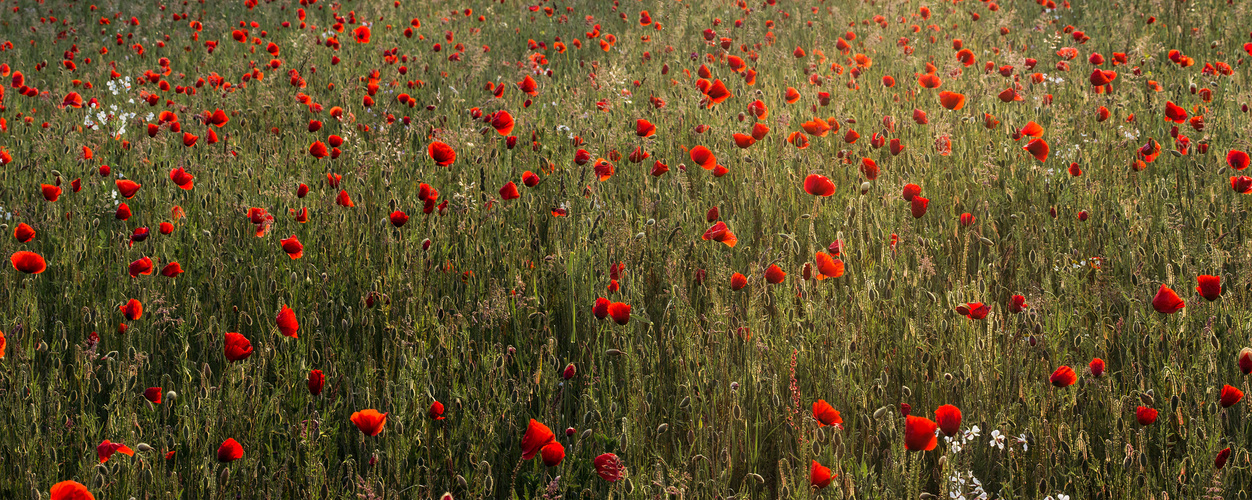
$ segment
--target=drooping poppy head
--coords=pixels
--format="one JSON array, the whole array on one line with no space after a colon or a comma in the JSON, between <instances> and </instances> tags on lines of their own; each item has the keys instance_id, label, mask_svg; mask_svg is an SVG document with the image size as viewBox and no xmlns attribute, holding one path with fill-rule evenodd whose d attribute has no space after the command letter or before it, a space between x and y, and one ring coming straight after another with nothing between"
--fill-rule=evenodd
<instances>
[{"instance_id":1,"label":"drooping poppy head","mask_svg":"<svg viewBox=\"0 0 1252 500\"><path fill-rule=\"evenodd\" d=\"M936 409L935 414L935 420L939 428L946 436L951 437L956 435L959 431L962 418L961 411L955 406L950 404L946 404Z\"/></svg>"},{"instance_id":2,"label":"drooping poppy head","mask_svg":"<svg viewBox=\"0 0 1252 500\"><path fill-rule=\"evenodd\" d=\"M545 425L533 419L530 419L527 430L524 435L521 442L522 458L525 460L529 460L539 453L542 448L548 444L555 441L555 434Z\"/></svg>"},{"instance_id":3,"label":"drooping poppy head","mask_svg":"<svg viewBox=\"0 0 1252 500\"><path fill-rule=\"evenodd\" d=\"M217 451L217 459L221 462L231 462L242 458L243 454L243 448L237 441L232 438L227 438L219 447Z\"/></svg>"},{"instance_id":4,"label":"drooping poppy head","mask_svg":"<svg viewBox=\"0 0 1252 500\"><path fill-rule=\"evenodd\" d=\"M1077 375L1071 367L1066 365L1060 367L1051 375L1050 380L1052 385L1058 388L1062 388L1067 387L1073 384L1077 381Z\"/></svg>"},{"instance_id":5,"label":"drooping poppy head","mask_svg":"<svg viewBox=\"0 0 1252 500\"><path fill-rule=\"evenodd\" d=\"M1020 295L1015 295L1011 297L1009 305L1009 311L1013 313L1020 313L1029 307L1025 300L1024 296Z\"/></svg>"},{"instance_id":6,"label":"drooping poppy head","mask_svg":"<svg viewBox=\"0 0 1252 500\"><path fill-rule=\"evenodd\" d=\"M1093 358L1089 365L1089 369L1093 376L1097 378L1101 377L1105 371L1106 367L1105 361L1100 358Z\"/></svg>"},{"instance_id":7,"label":"drooping poppy head","mask_svg":"<svg viewBox=\"0 0 1252 500\"><path fill-rule=\"evenodd\" d=\"M1147 426L1153 424L1157 419L1158 415L1158 411L1152 408L1143 406L1138 406L1136 410L1136 421L1142 426Z\"/></svg>"},{"instance_id":8,"label":"drooping poppy head","mask_svg":"<svg viewBox=\"0 0 1252 500\"><path fill-rule=\"evenodd\" d=\"M50 488L50 500L95 500L95 498L89 490L82 484L72 480L58 482Z\"/></svg>"},{"instance_id":9,"label":"drooping poppy head","mask_svg":"<svg viewBox=\"0 0 1252 500\"><path fill-rule=\"evenodd\" d=\"M805 179L804 184L804 188L807 193L817 196L826 197L833 195L837 187L827 177L817 174L810 174Z\"/></svg>"},{"instance_id":10,"label":"drooping poppy head","mask_svg":"<svg viewBox=\"0 0 1252 500\"><path fill-rule=\"evenodd\" d=\"M298 331L299 325L294 312L285 303L280 310L276 318L276 323L279 330L282 335L293 338L298 338Z\"/></svg>"},{"instance_id":11,"label":"drooping poppy head","mask_svg":"<svg viewBox=\"0 0 1252 500\"><path fill-rule=\"evenodd\" d=\"M830 468L823 466L814 459L811 464L810 475L810 486L819 489L823 489L829 486L835 477Z\"/></svg>"},{"instance_id":12,"label":"drooping poppy head","mask_svg":"<svg viewBox=\"0 0 1252 500\"><path fill-rule=\"evenodd\" d=\"M630 321L631 306L627 304L619 302L611 302L608 307L608 313L618 325L625 325Z\"/></svg>"},{"instance_id":13,"label":"drooping poppy head","mask_svg":"<svg viewBox=\"0 0 1252 500\"><path fill-rule=\"evenodd\" d=\"M1185 303L1174 291L1162 283L1152 301L1153 308L1158 312L1164 314L1172 314L1177 312L1185 307Z\"/></svg>"},{"instance_id":14,"label":"drooping poppy head","mask_svg":"<svg viewBox=\"0 0 1252 500\"><path fill-rule=\"evenodd\" d=\"M1241 401L1244 395L1242 391L1237 388L1230 385L1224 385L1220 393L1220 403L1223 408L1231 407Z\"/></svg>"},{"instance_id":15,"label":"drooping poppy head","mask_svg":"<svg viewBox=\"0 0 1252 500\"><path fill-rule=\"evenodd\" d=\"M1220 296L1222 292L1221 281L1219 276L1205 275L1201 275L1197 277L1198 285L1195 290L1207 300L1212 301L1217 300Z\"/></svg>"},{"instance_id":16,"label":"drooping poppy head","mask_svg":"<svg viewBox=\"0 0 1252 500\"><path fill-rule=\"evenodd\" d=\"M315 369L316 370L311 370L308 376L307 384L311 395L316 396L320 395L324 387L325 377L322 371Z\"/></svg>"},{"instance_id":17,"label":"drooping poppy head","mask_svg":"<svg viewBox=\"0 0 1252 500\"><path fill-rule=\"evenodd\" d=\"M225 355L228 361L235 362L247 359L253 353L253 347L250 341L241 334L234 332L228 332L225 334L224 349Z\"/></svg>"},{"instance_id":18,"label":"drooping poppy head","mask_svg":"<svg viewBox=\"0 0 1252 500\"><path fill-rule=\"evenodd\" d=\"M456 152L448 145L442 142L434 141L428 147L428 155L438 166L445 167L452 165L455 161L456 157Z\"/></svg>"},{"instance_id":19,"label":"drooping poppy head","mask_svg":"<svg viewBox=\"0 0 1252 500\"><path fill-rule=\"evenodd\" d=\"M905 431L905 446L908 451L926 451L933 450L937 444L936 430L938 429L938 425L929 419L911 415L906 416Z\"/></svg>"},{"instance_id":20,"label":"drooping poppy head","mask_svg":"<svg viewBox=\"0 0 1252 500\"><path fill-rule=\"evenodd\" d=\"M989 307L985 304L977 302L973 303L967 303L964 305L955 307L956 311L970 319L976 320L983 319L989 314Z\"/></svg>"},{"instance_id":21,"label":"drooping poppy head","mask_svg":"<svg viewBox=\"0 0 1252 500\"><path fill-rule=\"evenodd\" d=\"M520 194L515 183L510 181L500 188L499 193L502 199L506 201L516 199L520 197Z\"/></svg>"},{"instance_id":22,"label":"drooping poppy head","mask_svg":"<svg viewBox=\"0 0 1252 500\"><path fill-rule=\"evenodd\" d=\"M1231 449L1232 448L1228 447L1218 452L1217 456L1215 457L1214 464L1216 470L1221 470L1226 464L1231 453ZM1248 48L1252 49L1252 43L1250 43ZM1249 52L1252 52L1250 49Z\"/></svg>"},{"instance_id":23,"label":"drooping poppy head","mask_svg":"<svg viewBox=\"0 0 1252 500\"><path fill-rule=\"evenodd\" d=\"M929 199L922 197L919 195L915 195L910 202L910 212L914 218L920 218L925 215L929 203Z\"/></svg>"},{"instance_id":24,"label":"drooping poppy head","mask_svg":"<svg viewBox=\"0 0 1252 500\"><path fill-rule=\"evenodd\" d=\"M375 436L382 432L387 418L388 413L381 413L374 409L367 409L355 412L350 417L350 421L363 433L367 436Z\"/></svg>"},{"instance_id":25,"label":"drooping poppy head","mask_svg":"<svg viewBox=\"0 0 1252 500\"><path fill-rule=\"evenodd\" d=\"M1045 162L1049 153L1049 147L1046 141L1041 138L1035 138L1030 141L1023 149L1030 153L1036 159L1041 162Z\"/></svg>"},{"instance_id":26,"label":"drooping poppy head","mask_svg":"<svg viewBox=\"0 0 1252 500\"><path fill-rule=\"evenodd\" d=\"M619 457L612 453L605 453L596 457L593 461L597 474L604 480L611 482L618 482L624 475L625 469Z\"/></svg>"},{"instance_id":27,"label":"drooping poppy head","mask_svg":"<svg viewBox=\"0 0 1252 500\"><path fill-rule=\"evenodd\" d=\"M737 244L737 237L728 228L724 221L718 221L703 234L702 239L706 241L710 240L720 242L732 248Z\"/></svg>"},{"instance_id":28,"label":"drooping poppy head","mask_svg":"<svg viewBox=\"0 0 1252 500\"><path fill-rule=\"evenodd\" d=\"M819 427L826 426L835 426L842 430L843 426L843 421L838 411L833 408L830 404L823 400L819 400L813 403L812 408L814 418L818 421Z\"/></svg>"},{"instance_id":29,"label":"drooping poppy head","mask_svg":"<svg viewBox=\"0 0 1252 500\"><path fill-rule=\"evenodd\" d=\"M771 284L777 284L782 282L785 278L786 274L780 267L775 264L771 264L769 268L766 269L765 274L766 281Z\"/></svg>"},{"instance_id":30,"label":"drooping poppy head","mask_svg":"<svg viewBox=\"0 0 1252 500\"><path fill-rule=\"evenodd\" d=\"M1238 353L1237 363L1242 373L1245 375L1252 373L1252 348L1245 347Z\"/></svg>"},{"instance_id":31,"label":"drooping poppy head","mask_svg":"<svg viewBox=\"0 0 1252 500\"><path fill-rule=\"evenodd\" d=\"M25 251L18 251L11 255L11 263L15 270L28 274L38 274L46 271L46 263L43 257L33 252Z\"/></svg>"},{"instance_id":32,"label":"drooping poppy head","mask_svg":"<svg viewBox=\"0 0 1252 500\"><path fill-rule=\"evenodd\" d=\"M301 258L303 254L304 247L301 242L297 239L296 235L293 235L286 239L281 239L280 244L283 251L293 260Z\"/></svg>"},{"instance_id":33,"label":"drooping poppy head","mask_svg":"<svg viewBox=\"0 0 1252 500\"><path fill-rule=\"evenodd\" d=\"M540 449L540 455L543 462L547 467L554 467L559 465L563 460L565 456L565 450L562 444L556 441L551 441Z\"/></svg>"}]
</instances>

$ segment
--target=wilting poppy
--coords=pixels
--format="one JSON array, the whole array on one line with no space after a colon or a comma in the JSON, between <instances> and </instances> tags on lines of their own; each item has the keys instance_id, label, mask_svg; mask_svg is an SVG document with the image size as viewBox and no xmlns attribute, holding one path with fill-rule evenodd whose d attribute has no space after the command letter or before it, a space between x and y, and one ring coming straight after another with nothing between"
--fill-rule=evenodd
<instances>
[{"instance_id":1,"label":"wilting poppy","mask_svg":"<svg viewBox=\"0 0 1252 500\"><path fill-rule=\"evenodd\" d=\"M435 141L428 146L428 156L439 166L446 167L451 165L455 162L456 156L456 152L449 146L443 142Z\"/></svg>"},{"instance_id":2,"label":"wilting poppy","mask_svg":"<svg viewBox=\"0 0 1252 500\"><path fill-rule=\"evenodd\" d=\"M1030 141L1023 149L1030 153L1035 158L1039 161L1042 162L1046 161L1049 153L1049 145L1041 138L1035 138Z\"/></svg>"},{"instance_id":3,"label":"wilting poppy","mask_svg":"<svg viewBox=\"0 0 1252 500\"><path fill-rule=\"evenodd\" d=\"M253 351L253 347L248 339L236 332L228 332L225 334L224 349L225 355L229 362L234 362L239 361L249 358Z\"/></svg>"},{"instance_id":4,"label":"wilting poppy","mask_svg":"<svg viewBox=\"0 0 1252 500\"><path fill-rule=\"evenodd\" d=\"M936 432L938 425L929 419L911 415L906 416L905 431L905 443L907 451L926 451L933 450L937 444L937 439Z\"/></svg>"},{"instance_id":5,"label":"wilting poppy","mask_svg":"<svg viewBox=\"0 0 1252 500\"><path fill-rule=\"evenodd\" d=\"M777 284L782 282L785 278L786 274L780 267L773 263L764 273L767 282L771 284Z\"/></svg>"},{"instance_id":6,"label":"wilting poppy","mask_svg":"<svg viewBox=\"0 0 1252 500\"><path fill-rule=\"evenodd\" d=\"M434 401L428 408L427 416L432 420L444 420L445 418L443 415L445 411L445 407L442 403L438 401Z\"/></svg>"},{"instance_id":7,"label":"wilting poppy","mask_svg":"<svg viewBox=\"0 0 1252 500\"><path fill-rule=\"evenodd\" d=\"M277 315L276 320L277 327L282 335L294 338L298 338L298 331L299 325L295 315L294 311L284 304Z\"/></svg>"},{"instance_id":8,"label":"wilting poppy","mask_svg":"<svg viewBox=\"0 0 1252 500\"><path fill-rule=\"evenodd\" d=\"M620 480L623 476L624 468L619 457L612 453L605 453L596 457L593 461L597 474L603 479L610 482L615 482Z\"/></svg>"},{"instance_id":9,"label":"wilting poppy","mask_svg":"<svg viewBox=\"0 0 1252 500\"><path fill-rule=\"evenodd\" d=\"M1009 307L1009 311L1013 313L1020 313L1030 306L1026 304L1024 296L1020 295L1015 295L1011 297Z\"/></svg>"},{"instance_id":10,"label":"wilting poppy","mask_svg":"<svg viewBox=\"0 0 1252 500\"><path fill-rule=\"evenodd\" d=\"M324 387L325 377L322 371L316 369L310 371L307 381L307 385L310 393L315 396L320 395Z\"/></svg>"},{"instance_id":11,"label":"wilting poppy","mask_svg":"<svg viewBox=\"0 0 1252 500\"><path fill-rule=\"evenodd\" d=\"M737 244L737 237L728 228L724 221L719 221L711 227L703 234L702 239L706 241L710 240L720 242L732 248Z\"/></svg>"},{"instance_id":12,"label":"wilting poppy","mask_svg":"<svg viewBox=\"0 0 1252 500\"><path fill-rule=\"evenodd\" d=\"M1089 369L1093 376L1098 378L1102 376L1106 368L1105 361L1100 358L1093 358L1089 365Z\"/></svg>"},{"instance_id":13,"label":"wilting poppy","mask_svg":"<svg viewBox=\"0 0 1252 500\"><path fill-rule=\"evenodd\" d=\"M810 475L810 486L821 489L828 487L835 477L830 468L823 466L814 459L811 464Z\"/></svg>"},{"instance_id":14,"label":"wilting poppy","mask_svg":"<svg viewBox=\"0 0 1252 500\"><path fill-rule=\"evenodd\" d=\"M350 417L350 421L363 433L368 436L376 436L382 431L386 421L388 413L380 413L373 409L367 409L355 412Z\"/></svg>"},{"instance_id":15,"label":"wilting poppy","mask_svg":"<svg viewBox=\"0 0 1252 500\"><path fill-rule=\"evenodd\" d=\"M143 307L140 301L131 298L129 301L118 307L128 321L136 321L141 318L143 311Z\"/></svg>"},{"instance_id":16,"label":"wilting poppy","mask_svg":"<svg viewBox=\"0 0 1252 500\"><path fill-rule=\"evenodd\" d=\"M925 215L930 200L919 195L914 195L910 203L910 209L911 215L915 218L919 218Z\"/></svg>"},{"instance_id":17,"label":"wilting poppy","mask_svg":"<svg viewBox=\"0 0 1252 500\"><path fill-rule=\"evenodd\" d=\"M232 438L227 438L219 447L216 454L217 458L220 462L231 462L242 458L243 454L243 448L237 441Z\"/></svg>"},{"instance_id":18,"label":"wilting poppy","mask_svg":"<svg viewBox=\"0 0 1252 500\"><path fill-rule=\"evenodd\" d=\"M296 235L293 235L289 238L280 240L280 244L283 251L293 260L301 258L303 255L304 246L297 239Z\"/></svg>"},{"instance_id":19,"label":"wilting poppy","mask_svg":"<svg viewBox=\"0 0 1252 500\"><path fill-rule=\"evenodd\" d=\"M1077 381L1077 375L1071 367L1066 365L1058 368L1050 377L1050 381L1053 386L1060 388L1068 387Z\"/></svg>"},{"instance_id":20,"label":"wilting poppy","mask_svg":"<svg viewBox=\"0 0 1252 500\"><path fill-rule=\"evenodd\" d=\"M50 500L94 500L92 493L82 484L72 480L58 482L50 488Z\"/></svg>"},{"instance_id":21,"label":"wilting poppy","mask_svg":"<svg viewBox=\"0 0 1252 500\"><path fill-rule=\"evenodd\" d=\"M805 179L804 184L804 188L807 193L817 196L826 197L833 195L837 187L827 177L817 174L810 174Z\"/></svg>"},{"instance_id":22,"label":"wilting poppy","mask_svg":"<svg viewBox=\"0 0 1252 500\"><path fill-rule=\"evenodd\" d=\"M1172 314L1177 312L1185 307L1185 303L1174 291L1162 283L1152 301L1152 306L1157 312L1165 314Z\"/></svg>"},{"instance_id":23,"label":"wilting poppy","mask_svg":"<svg viewBox=\"0 0 1252 500\"><path fill-rule=\"evenodd\" d=\"M812 410L814 418L818 421L819 427L824 426L835 426L841 429L843 428L843 421L838 411L834 409L830 404L823 400L819 400L813 403Z\"/></svg>"},{"instance_id":24,"label":"wilting poppy","mask_svg":"<svg viewBox=\"0 0 1252 500\"><path fill-rule=\"evenodd\" d=\"M524 435L521 442L522 458L526 460L532 459L543 447L552 442L555 442L555 434L545 425L533 419L530 419L527 430Z\"/></svg>"},{"instance_id":25,"label":"wilting poppy","mask_svg":"<svg viewBox=\"0 0 1252 500\"><path fill-rule=\"evenodd\" d=\"M97 453L100 464L108 461L111 456L115 453L122 453L128 456L133 456L134 452L132 449L121 443L112 443L106 439L97 446Z\"/></svg>"},{"instance_id":26,"label":"wilting poppy","mask_svg":"<svg viewBox=\"0 0 1252 500\"><path fill-rule=\"evenodd\" d=\"M1157 419L1158 415L1158 411L1152 408L1143 406L1138 406L1136 410L1136 421L1142 426L1147 426L1153 424Z\"/></svg>"},{"instance_id":27,"label":"wilting poppy","mask_svg":"<svg viewBox=\"0 0 1252 500\"><path fill-rule=\"evenodd\" d=\"M1214 301L1218 299L1222 292L1220 276L1205 275L1201 275L1197 277L1198 285L1195 290L1208 301Z\"/></svg>"},{"instance_id":28,"label":"wilting poppy","mask_svg":"<svg viewBox=\"0 0 1252 500\"><path fill-rule=\"evenodd\" d=\"M1218 452L1214 462L1215 469L1220 470L1225 466L1231 453L1231 448L1228 447Z\"/></svg>"},{"instance_id":29,"label":"wilting poppy","mask_svg":"<svg viewBox=\"0 0 1252 500\"><path fill-rule=\"evenodd\" d=\"M935 420L940 430L947 436L951 437L956 435L959 431L962 418L961 411L955 406L950 404L946 404L936 409L935 414Z\"/></svg>"},{"instance_id":30,"label":"wilting poppy","mask_svg":"<svg viewBox=\"0 0 1252 500\"><path fill-rule=\"evenodd\" d=\"M609 316L613 318L614 322L620 325L625 325L629 322L631 310L631 306L627 304L619 302L613 302L609 304L608 309Z\"/></svg>"}]
</instances>

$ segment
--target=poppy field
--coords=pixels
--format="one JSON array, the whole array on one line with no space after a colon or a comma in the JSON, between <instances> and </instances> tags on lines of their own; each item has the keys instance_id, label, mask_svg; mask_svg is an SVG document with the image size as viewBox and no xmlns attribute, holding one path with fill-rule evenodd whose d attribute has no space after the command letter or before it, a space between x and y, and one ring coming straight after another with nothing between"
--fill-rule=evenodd
<instances>
[{"instance_id":1,"label":"poppy field","mask_svg":"<svg viewBox=\"0 0 1252 500\"><path fill-rule=\"evenodd\" d=\"M150 2L0 0L0 254L8 258L0 283L0 498L417 498L1248 499L1252 489L1252 406L1244 396L1252 370L1250 201L1252 5L1228 0L1077 2L1046 0L734 0L488 1L274 0Z\"/></svg>"}]
</instances>

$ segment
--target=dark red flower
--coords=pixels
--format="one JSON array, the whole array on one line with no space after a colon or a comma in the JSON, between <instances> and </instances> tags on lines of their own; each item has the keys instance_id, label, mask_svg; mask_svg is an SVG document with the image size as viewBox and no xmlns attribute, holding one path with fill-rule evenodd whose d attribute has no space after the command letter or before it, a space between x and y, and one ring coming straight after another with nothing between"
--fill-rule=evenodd
<instances>
[{"instance_id":1,"label":"dark red flower","mask_svg":"<svg viewBox=\"0 0 1252 500\"><path fill-rule=\"evenodd\" d=\"M939 407L935 412L937 425L945 435L951 437L956 435L959 431L962 418L961 411L955 406L948 404Z\"/></svg>"},{"instance_id":2,"label":"dark red flower","mask_svg":"<svg viewBox=\"0 0 1252 500\"><path fill-rule=\"evenodd\" d=\"M149 401L154 404L161 404L162 400L162 387L150 387L145 390L143 394L145 398Z\"/></svg>"},{"instance_id":3,"label":"dark red flower","mask_svg":"<svg viewBox=\"0 0 1252 500\"><path fill-rule=\"evenodd\" d=\"M219 447L217 451L217 457L220 462L231 462L242 458L243 454L243 450L241 445L237 441L232 438L227 438Z\"/></svg>"},{"instance_id":4,"label":"dark red flower","mask_svg":"<svg viewBox=\"0 0 1252 500\"><path fill-rule=\"evenodd\" d=\"M240 361L249 358L253 351L253 347L248 339L236 332L227 332L225 335L224 348L226 358L231 362Z\"/></svg>"},{"instance_id":5,"label":"dark red flower","mask_svg":"<svg viewBox=\"0 0 1252 500\"><path fill-rule=\"evenodd\" d=\"M307 385L310 393L315 396L320 395L323 389L325 381L325 376L321 370L314 369L310 371L307 381Z\"/></svg>"},{"instance_id":6,"label":"dark red flower","mask_svg":"<svg viewBox=\"0 0 1252 500\"><path fill-rule=\"evenodd\" d=\"M294 311L284 304L277 315L276 320L277 327L282 335L293 338L298 338L298 331L299 325L296 317Z\"/></svg>"},{"instance_id":7,"label":"dark red flower","mask_svg":"<svg viewBox=\"0 0 1252 500\"><path fill-rule=\"evenodd\" d=\"M1094 358L1089 364L1089 369L1094 377L1101 377L1105 371L1106 367L1105 361L1100 358Z\"/></svg>"},{"instance_id":8,"label":"dark red flower","mask_svg":"<svg viewBox=\"0 0 1252 500\"><path fill-rule=\"evenodd\" d=\"M1221 297L1222 290L1220 276L1205 275L1201 275L1197 277L1198 285L1195 290L1208 301L1214 301Z\"/></svg>"},{"instance_id":9,"label":"dark red flower","mask_svg":"<svg viewBox=\"0 0 1252 500\"><path fill-rule=\"evenodd\" d=\"M1138 406L1136 410L1136 421L1142 426L1152 425L1157 419L1158 415L1158 411L1150 407Z\"/></svg>"},{"instance_id":10,"label":"dark red flower","mask_svg":"<svg viewBox=\"0 0 1252 500\"><path fill-rule=\"evenodd\" d=\"M1231 407L1241 401L1244 395L1242 391L1237 388L1230 385L1224 385L1220 393L1220 403L1223 408Z\"/></svg>"},{"instance_id":11,"label":"dark red flower","mask_svg":"<svg viewBox=\"0 0 1252 500\"><path fill-rule=\"evenodd\" d=\"M932 450L937 446L937 440L936 431L938 427L936 423L927 418L910 415L906 416L905 431L905 443L907 451L927 451Z\"/></svg>"}]
</instances>

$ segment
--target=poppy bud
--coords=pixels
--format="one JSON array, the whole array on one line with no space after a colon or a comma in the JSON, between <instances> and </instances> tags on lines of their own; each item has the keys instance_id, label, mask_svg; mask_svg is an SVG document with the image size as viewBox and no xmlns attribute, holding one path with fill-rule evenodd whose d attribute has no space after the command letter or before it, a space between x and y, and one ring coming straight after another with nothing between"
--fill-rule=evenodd
<instances>
[{"instance_id":1,"label":"poppy bud","mask_svg":"<svg viewBox=\"0 0 1252 500\"><path fill-rule=\"evenodd\" d=\"M572 437L576 433L576 429L573 427L568 427L565 431L566 436L568 437Z\"/></svg>"},{"instance_id":2,"label":"poppy bud","mask_svg":"<svg viewBox=\"0 0 1252 500\"><path fill-rule=\"evenodd\" d=\"M1245 375L1252 373L1252 348L1246 347L1239 352L1238 359L1238 365L1242 373Z\"/></svg>"},{"instance_id":3,"label":"poppy bud","mask_svg":"<svg viewBox=\"0 0 1252 500\"><path fill-rule=\"evenodd\" d=\"M576 368L573 363L569 363L564 369L562 375L565 380L568 380L574 377L576 373Z\"/></svg>"},{"instance_id":4,"label":"poppy bud","mask_svg":"<svg viewBox=\"0 0 1252 500\"><path fill-rule=\"evenodd\" d=\"M907 403L900 403L900 410L902 417L908 417L911 411L911 406Z\"/></svg>"}]
</instances>

